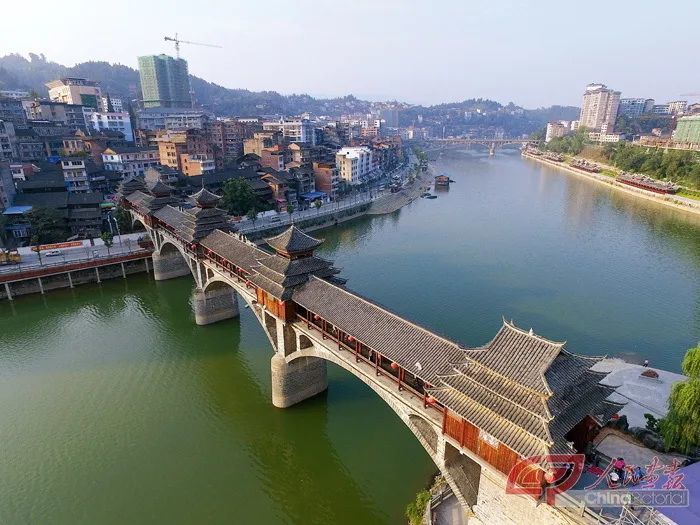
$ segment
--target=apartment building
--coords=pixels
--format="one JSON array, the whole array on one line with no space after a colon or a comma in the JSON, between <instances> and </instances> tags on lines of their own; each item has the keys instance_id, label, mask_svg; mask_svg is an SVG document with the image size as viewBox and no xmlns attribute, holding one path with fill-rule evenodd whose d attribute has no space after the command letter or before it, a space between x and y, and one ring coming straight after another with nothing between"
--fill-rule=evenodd
<instances>
[{"instance_id":1,"label":"apartment building","mask_svg":"<svg viewBox=\"0 0 700 525\"><path fill-rule=\"evenodd\" d=\"M604 84L592 83L587 86L583 97L583 101L580 114L580 126L585 127L590 131L600 131L603 125L607 125L607 129L611 131L614 129L615 122L618 112L620 100L620 92L609 89Z\"/></svg>"},{"instance_id":2,"label":"apartment building","mask_svg":"<svg viewBox=\"0 0 700 525\"><path fill-rule=\"evenodd\" d=\"M357 185L367 181L371 176L373 169L373 164L372 151L369 147L363 146L358 147L344 147L336 153L336 165L340 179L351 185Z\"/></svg>"},{"instance_id":3,"label":"apartment building","mask_svg":"<svg viewBox=\"0 0 700 525\"><path fill-rule=\"evenodd\" d=\"M119 146L106 148L101 156L103 165L106 171L119 173L124 178L134 175L139 176L144 176L147 168L160 165L158 148L146 148Z\"/></svg>"},{"instance_id":4,"label":"apartment building","mask_svg":"<svg viewBox=\"0 0 700 525\"><path fill-rule=\"evenodd\" d=\"M58 102L66 104L89 106L96 111L102 110L102 92L98 83L87 79L74 77L70 77L52 81L45 84L49 91L49 99L54 102Z\"/></svg>"},{"instance_id":5,"label":"apartment building","mask_svg":"<svg viewBox=\"0 0 700 525\"><path fill-rule=\"evenodd\" d=\"M282 132L284 139L288 142L293 142L310 143L315 146L316 140L316 136L314 126L312 122L306 119L292 119L280 118L279 120L263 122L263 131L272 131L276 130Z\"/></svg>"},{"instance_id":6,"label":"apartment building","mask_svg":"<svg viewBox=\"0 0 700 525\"><path fill-rule=\"evenodd\" d=\"M126 141L130 142L134 142L134 135L130 117L128 112L92 112L89 116L90 127L98 132L107 131L113 131L122 133Z\"/></svg>"}]
</instances>

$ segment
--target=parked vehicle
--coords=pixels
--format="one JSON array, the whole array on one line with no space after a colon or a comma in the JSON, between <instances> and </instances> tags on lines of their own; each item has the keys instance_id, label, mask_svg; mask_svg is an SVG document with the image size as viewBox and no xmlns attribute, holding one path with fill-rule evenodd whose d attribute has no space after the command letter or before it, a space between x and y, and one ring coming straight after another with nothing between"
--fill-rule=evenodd
<instances>
[{"instance_id":1,"label":"parked vehicle","mask_svg":"<svg viewBox=\"0 0 700 525\"><path fill-rule=\"evenodd\" d=\"M45 256L49 257L60 256L62 255L62 252L63 251L54 249L55 250L49 250L45 252L44 253Z\"/></svg>"},{"instance_id":2,"label":"parked vehicle","mask_svg":"<svg viewBox=\"0 0 700 525\"><path fill-rule=\"evenodd\" d=\"M0 251L0 265L4 265L19 264L21 260L21 255L17 252L10 252Z\"/></svg>"}]
</instances>

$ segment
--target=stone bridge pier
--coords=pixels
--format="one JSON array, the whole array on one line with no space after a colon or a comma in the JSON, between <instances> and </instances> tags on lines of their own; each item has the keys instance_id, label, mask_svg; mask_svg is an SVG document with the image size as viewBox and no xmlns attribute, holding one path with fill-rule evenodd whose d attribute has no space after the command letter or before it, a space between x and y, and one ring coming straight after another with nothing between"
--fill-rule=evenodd
<instances>
[{"instance_id":1,"label":"stone bridge pier","mask_svg":"<svg viewBox=\"0 0 700 525\"><path fill-rule=\"evenodd\" d=\"M206 325L218 322L224 320L234 318L239 316L239 309L237 295L233 288L225 284L217 282L203 289L198 286L194 290L192 298L192 305L195 317L195 321L197 325Z\"/></svg>"},{"instance_id":2,"label":"stone bridge pier","mask_svg":"<svg viewBox=\"0 0 700 525\"><path fill-rule=\"evenodd\" d=\"M152 255L154 279L158 281L166 280L189 275L191 271L186 261L176 249L173 248L169 250L164 249L159 253L154 251Z\"/></svg>"}]
</instances>

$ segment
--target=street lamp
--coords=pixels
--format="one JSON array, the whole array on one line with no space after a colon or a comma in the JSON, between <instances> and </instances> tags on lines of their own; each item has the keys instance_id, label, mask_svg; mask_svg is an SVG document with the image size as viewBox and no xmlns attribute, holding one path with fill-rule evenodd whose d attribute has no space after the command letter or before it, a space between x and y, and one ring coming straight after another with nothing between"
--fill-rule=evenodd
<instances>
[{"instance_id":1,"label":"street lamp","mask_svg":"<svg viewBox=\"0 0 700 525\"><path fill-rule=\"evenodd\" d=\"M119 238L120 252L123 253L123 246L121 234L119 228L118 221L113 217L112 212L113 211L109 211L107 215L108 217L108 222L110 229L110 234L111 232L114 236L114 232L112 226L112 221L114 221L114 224L116 228L118 237Z\"/></svg>"}]
</instances>

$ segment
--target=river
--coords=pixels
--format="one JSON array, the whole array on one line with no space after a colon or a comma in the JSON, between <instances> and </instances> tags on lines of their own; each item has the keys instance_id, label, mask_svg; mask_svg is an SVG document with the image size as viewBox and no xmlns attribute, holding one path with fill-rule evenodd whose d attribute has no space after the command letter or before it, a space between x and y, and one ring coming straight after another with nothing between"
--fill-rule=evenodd
<instances>
[{"instance_id":1,"label":"river","mask_svg":"<svg viewBox=\"0 0 700 525\"><path fill-rule=\"evenodd\" d=\"M249 310L242 309L240 319L203 327L195 326L188 301L192 284L188 278L156 283L144 275L0 303L0 524L129 523L402 524L404 508L435 471L426 453L393 413L357 379L330 365L328 393L290 409L278 411L270 403L269 343ZM692 217L520 158L516 152L500 151L493 159L474 149L443 154L434 165L457 181L436 200L418 200L393 215L361 219L315 234L327 238L320 255L335 260L352 288L432 328L469 345L483 344L496 333L504 316L553 340L567 340L569 350L589 354L620 355L678 372L683 352L700 339L700 222Z\"/></svg>"}]
</instances>

